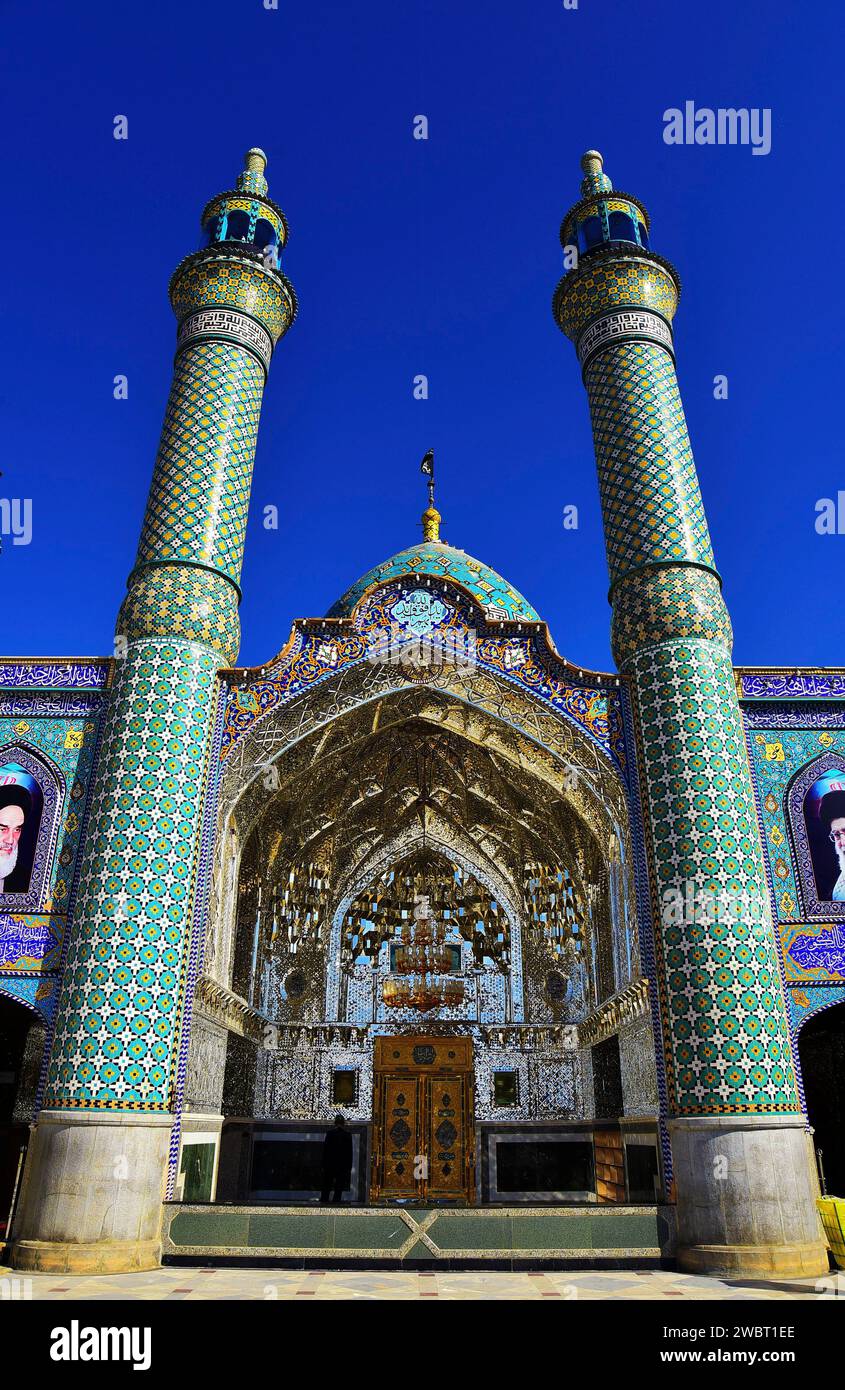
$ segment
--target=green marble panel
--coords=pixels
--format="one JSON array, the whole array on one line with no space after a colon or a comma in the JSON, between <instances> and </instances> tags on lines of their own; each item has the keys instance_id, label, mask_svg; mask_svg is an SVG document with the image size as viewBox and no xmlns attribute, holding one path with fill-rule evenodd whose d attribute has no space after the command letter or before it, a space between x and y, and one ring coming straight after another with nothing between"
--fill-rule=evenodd
<instances>
[{"instance_id":1,"label":"green marble panel","mask_svg":"<svg viewBox=\"0 0 845 1390\"><path fill-rule=\"evenodd\" d=\"M514 1252L539 1249L586 1250L592 1248L591 1229L592 1219L590 1215L568 1216L550 1211L542 1215L514 1215L512 1219Z\"/></svg>"},{"instance_id":2,"label":"green marble panel","mask_svg":"<svg viewBox=\"0 0 845 1390\"><path fill-rule=\"evenodd\" d=\"M659 1246L657 1216L654 1211L643 1213L616 1213L606 1216L597 1214L591 1218L592 1238L593 1249L630 1249L653 1248Z\"/></svg>"},{"instance_id":3,"label":"green marble panel","mask_svg":"<svg viewBox=\"0 0 845 1390\"><path fill-rule=\"evenodd\" d=\"M510 1215L486 1216L466 1214L454 1215L441 1213L426 1233L441 1250L448 1251L486 1249L512 1249L512 1221Z\"/></svg>"},{"instance_id":4,"label":"green marble panel","mask_svg":"<svg viewBox=\"0 0 845 1390\"><path fill-rule=\"evenodd\" d=\"M170 1239L175 1246L222 1247L241 1247L249 1245L249 1215L224 1211L179 1211L171 1223L169 1233Z\"/></svg>"},{"instance_id":5,"label":"green marble panel","mask_svg":"<svg viewBox=\"0 0 845 1390\"><path fill-rule=\"evenodd\" d=\"M411 1231L399 1213L386 1212L375 1216L365 1216L355 1212L344 1213L335 1213L334 1245L336 1249L363 1249L367 1250L386 1249L399 1249L410 1236Z\"/></svg>"},{"instance_id":6,"label":"green marble panel","mask_svg":"<svg viewBox=\"0 0 845 1390\"><path fill-rule=\"evenodd\" d=\"M272 1247L282 1249L331 1249L333 1245L333 1219L331 1215L315 1212L303 1212L300 1214L253 1213L249 1219L249 1246L254 1247Z\"/></svg>"}]
</instances>

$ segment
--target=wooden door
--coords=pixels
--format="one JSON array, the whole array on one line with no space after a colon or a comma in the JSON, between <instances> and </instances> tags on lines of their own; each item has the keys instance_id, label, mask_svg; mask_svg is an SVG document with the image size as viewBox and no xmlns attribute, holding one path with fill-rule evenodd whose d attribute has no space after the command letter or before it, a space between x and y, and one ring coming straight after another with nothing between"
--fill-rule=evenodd
<instances>
[{"instance_id":1,"label":"wooden door","mask_svg":"<svg viewBox=\"0 0 845 1390\"><path fill-rule=\"evenodd\" d=\"M468 1099L471 1088L470 1079L465 1075L441 1075L424 1078L425 1093L427 1177L426 1196L433 1199L466 1198L470 1175L468 1139L472 1129L470 1121Z\"/></svg>"},{"instance_id":2,"label":"wooden door","mask_svg":"<svg viewBox=\"0 0 845 1390\"><path fill-rule=\"evenodd\" d=\"M381 1158L380 1188L383 1198L411 1198L416 1194L418 1181L415 1172L418 1165L419 1145L422 1115L422 1079L418 1077L384 1075L381 1079L381 1093L377 1124L379 1133L377 1148Z\"/></svg>"},{"instance_id":3,"label":"wooden door","mask_svg":"<svg viewBox=\"0 0 845 1390\"><path fill-rule=\"evenodd\" d=\"M460 1204L473 1203L475 1192L472 1052L470 1039L401 1038L377 1038L374 1054L373 1163L370 1198L374 1202L406 1201L410 1202L445 1201Z\"/></svg>"}]
</instances>

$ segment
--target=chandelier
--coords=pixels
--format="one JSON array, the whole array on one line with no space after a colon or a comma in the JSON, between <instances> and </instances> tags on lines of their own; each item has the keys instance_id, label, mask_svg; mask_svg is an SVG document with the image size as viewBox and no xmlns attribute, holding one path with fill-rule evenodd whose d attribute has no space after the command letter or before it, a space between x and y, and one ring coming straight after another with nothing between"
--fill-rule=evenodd
<instances>
[{"instance_id":1,"label":"chandelier","mask_svg":"<svg viewBox=\"0 0 845 1390\"><path fill-rule=\"evenodd\" d=\"M404 920L400 929L399 943L395 946L392 967L394 978L386 979L382 988L383 1002L391 1008L410 1008L422 1013L444 1007L454 1007L464 1001L464 983L462 979L449 977L452 964L452 951L446 943L446 931L432 914L428 893L418 896L410 917Z\"/></svg>"}]
</instances>

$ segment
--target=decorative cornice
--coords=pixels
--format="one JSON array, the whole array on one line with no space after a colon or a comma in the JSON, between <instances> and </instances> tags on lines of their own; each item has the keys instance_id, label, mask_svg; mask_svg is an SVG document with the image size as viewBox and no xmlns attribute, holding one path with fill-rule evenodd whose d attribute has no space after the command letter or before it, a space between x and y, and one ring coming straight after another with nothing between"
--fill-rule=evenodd
<instances>
[{"instance_id":1,"label":"decorative cornice","mask_svg":"<svg viewBox=\"0 0 845 1390\"><path fill-rule=\"evenodd\" d=\"M11 690L79 690L96 691L104 689L108 684L113 659L107 658L5 658L0 663L0 689Z\"/></svg>"},{"instance_id":2,"label":"decorative cornice","mask_svg":"<svg viewBox=\"0 0 845 1390\"><path fill-rule=\"evenodd\" d=\"M578 1026L578 1043L581 1048L589 1048L611 1036L640 1018L650 1014L649 985L648 979L642 978L630 984L617 994L602 1004Z\"/></svg>"},{"instance_id":3,"label":"decorative cornice","mask_svg":"<svg viewBox=\"0 0 845 1390\"><path fill-rule=\"evenodd\" d=\"M195 1005L207 1018L232 1032L257 1042L262 1040L270 1020L253 1008L240 996L206 975L201 975L196 985Z\"/></svg>"},{"instance_id":4,"label":"decorative cornice","mask_svg":"<svg viewBox=\"0 0 845 1390\"><path fill-rule=\"evenodd\" d=\"M482 1025L479 1029L479 1035L483 1044L488 1047L507 1049L517 1048L523 1052L574 1052L579 1048L577 1025L542 1025L538 1026L511 1024L502 1026Z\"/></svg>"},{"instance_id":5,"label":"decorative cornice","mask_svg":"<svg viewBox=\"0 0 845 1390\"><path fill-rule=\"evenodd\" d=\"M735 677L738 697L742 700L754 699L775 700L836 700L845 698L845 669L805 668L735 668Z\"/></svg>"}]
</instances>

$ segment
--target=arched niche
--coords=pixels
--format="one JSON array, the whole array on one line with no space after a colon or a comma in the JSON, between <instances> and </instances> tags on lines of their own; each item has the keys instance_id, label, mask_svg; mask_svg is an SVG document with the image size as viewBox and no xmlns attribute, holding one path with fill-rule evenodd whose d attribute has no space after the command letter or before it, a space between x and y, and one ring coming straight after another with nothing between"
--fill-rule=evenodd
<instances>
[{"instance_id":1,"label":"arched niche","mask_svg":"<svg viewBox=\"0 0 845 1390\"><path fill-rule=\"evenodd\" d=\"M803 1020L797 1039L803 1087L809 1122L814 1132L813 1137L820 1168L824 1175L828 1192L833 1195L841 1195L845 1190L845 1003L840 996L838 1001L818 1010Z\"/></svg>"},{"instance_id":2,"label":"arched niche","mask_svg":"<svg viewBox=\"0 0 845 1390\"><path fill-rule=\"evenodd\" d=\"M289 778L304 775L318 781L328 759L346 754L352 763L363 741L374 732L416 721L454 734L479 748L490 750L515 776L530 775L538 789L538 803L549 797L569 809L578 874L586 881L593 874L595 891L602 902L608 966L602 992L606 995L627 982L619 976L627 960L632 977L638 970L630 823L626 788L615 764L599 745L576 724L503 679L479 670L420 684L398 683L395 670L363 664L266 713L235 745L222 767L214 875L205 970L222 984L231 984L240 861L244 847ZM281 835L264 834L260 858L270 864L279 850Z\"/></svg>"}]
</instances>

